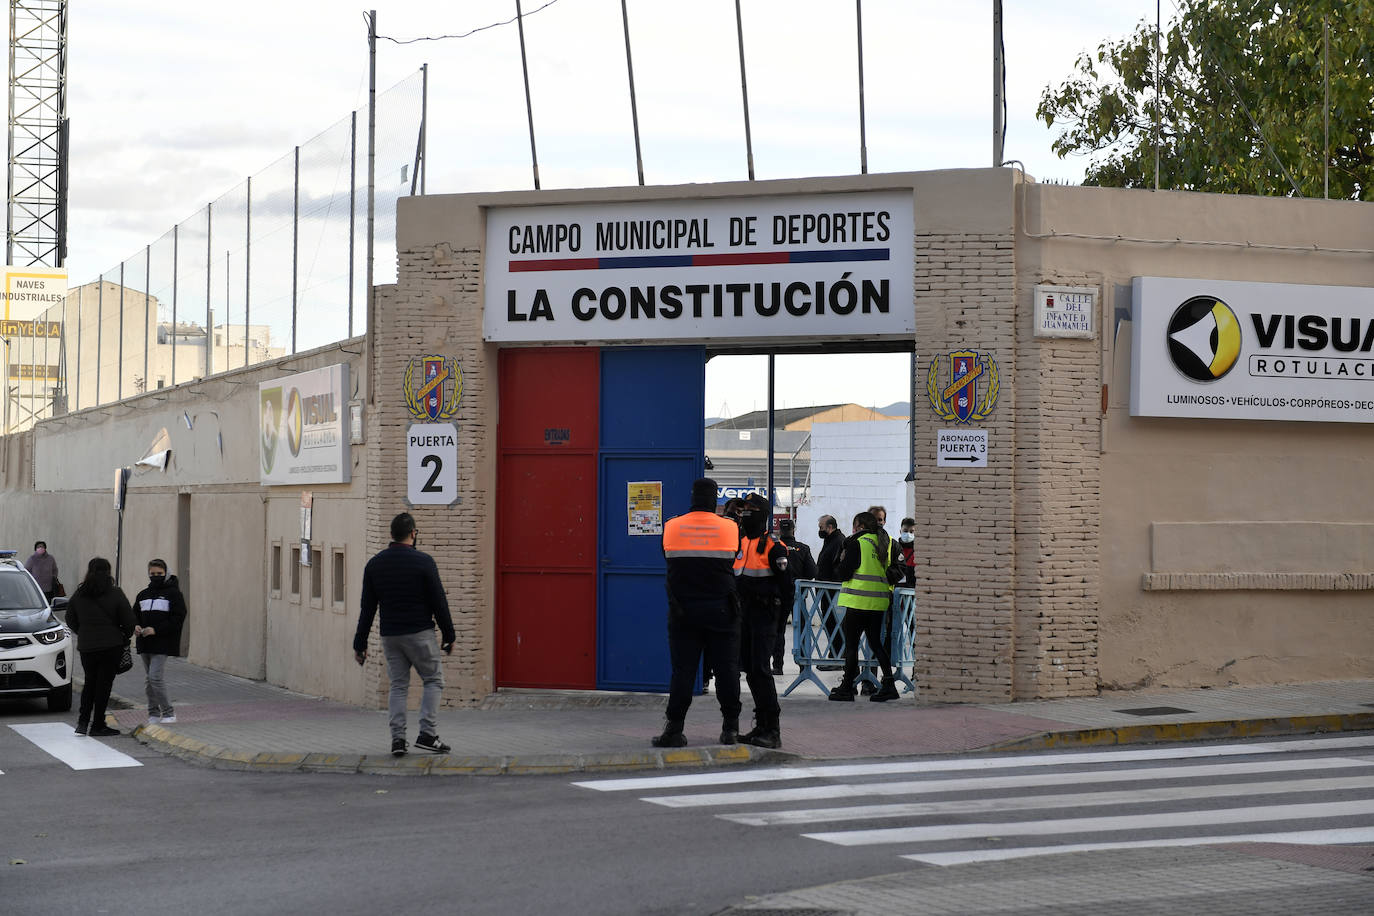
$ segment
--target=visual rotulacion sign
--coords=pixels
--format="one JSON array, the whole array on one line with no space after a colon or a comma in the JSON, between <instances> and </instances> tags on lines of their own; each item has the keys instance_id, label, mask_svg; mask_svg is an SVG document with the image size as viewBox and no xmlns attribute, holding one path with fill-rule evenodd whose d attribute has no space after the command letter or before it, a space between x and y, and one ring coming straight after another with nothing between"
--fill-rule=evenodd
<instances>
[{"instance_id":1,"label":"visual rotulacion sign","mask_svg":"<svg viewBox=\"0 0 1374 916\"><path fill-rule=\"evenodd\" d=\"M706 340L723 337L910 337L914 332L913 277L913 199L910 190L757 197L494 208L488 209L484 277L484 337L498 342Z\"/></svg>"},{"instance_id":2,"label":"visual rotulacion sign","mask_svg":"<svg viewBox=\"0 0 1374 916\"><path fill-rule=\"evenodd\" d=\"M1141 277L1133 280L1131 415L1141 416L1190 417L1348 422L1374 422L1374 288Z\"/></svg>"},{"instance_id":3,"label":"visual rotulacion sign","mask_svg":"<svg viewBox=\"0 0 1374 916\"><path fill-rule=\"evenodd\" d=\"M266 486L335 483L349 482L351 473L350 440L346 425L347 416L343 408L349 393L347 364L339 364L260 383L260 483Z\"/></svg>"}]
</instances>

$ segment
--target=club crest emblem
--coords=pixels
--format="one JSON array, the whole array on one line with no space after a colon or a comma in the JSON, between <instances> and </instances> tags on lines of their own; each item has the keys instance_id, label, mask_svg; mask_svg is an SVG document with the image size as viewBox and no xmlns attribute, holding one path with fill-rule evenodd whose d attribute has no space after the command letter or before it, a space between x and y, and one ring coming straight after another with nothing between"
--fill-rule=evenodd
<instances>
[{"instance_id":1,"label":"club crest emblem","mask_svg":"<svg viewBox=\"0 0 1374 916\"><path fill-rule=\"evenodd\" d=\"M972 351L956 351L938 356L932 360L927 375L927 393L931 407L940 419L958 424L966 424L987 419L997 403L1000 387L997 363L990 356ZM946 365L947 371L941 372Z\"/></svg>"},{"instance_id":2,"label":"club crest emblem","mask_svg":"<svg viewBox=\"0 0 1374 916\"><path fill-rule=\"evenodd\" d=\"M454 358L430 355L412 358L407 367L404 378L404 389L406 404L412 417L417 420L431 422L450 419L456 415L462 392L462 374Z\"/></svg>"}]
</instances>

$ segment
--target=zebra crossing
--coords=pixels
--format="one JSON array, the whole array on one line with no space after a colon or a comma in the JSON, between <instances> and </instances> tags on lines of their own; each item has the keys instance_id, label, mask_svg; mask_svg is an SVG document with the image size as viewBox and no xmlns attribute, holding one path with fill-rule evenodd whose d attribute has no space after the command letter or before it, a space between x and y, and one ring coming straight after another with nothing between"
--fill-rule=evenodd
<instances>
[{"instance_id":1,"label":"zebra crossing","mask_svg":"<svg viewBox=\"0 0 1374 916\"><path fill-rule=\"evenodd\" d=\"M882 848L908 860L941 866L1079 851L1252 842L1307 844L1374 843L1374 735L1200 746L775 767L577 781L574 786L599 792L631 792L648 804L679 812L698 811L743 826L788 829L812 841L835 846Z\"/></svg>"}]
</instances>

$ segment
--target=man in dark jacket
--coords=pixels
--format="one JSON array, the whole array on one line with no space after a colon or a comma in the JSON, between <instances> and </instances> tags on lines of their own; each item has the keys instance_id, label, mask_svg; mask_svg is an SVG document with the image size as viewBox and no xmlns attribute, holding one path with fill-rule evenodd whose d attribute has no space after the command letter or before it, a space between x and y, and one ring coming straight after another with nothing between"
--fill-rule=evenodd
<instances>
[{"instance_id":1,"label":"man in dark jacket","mask_svg":"<svg viewBox=\"0 0 1374 916\"><path fill-rule=\"evenodd\" d=\"M145 690L148 702L148 724L171 724L176 722L175 712L167 693L164 676L167 657L180 656L181 636L188 609L175 576L167 576L167 563L161 559L152 559L148 565L149 586L138 593L134 603L134 612L138 624L135 629L136 647L145 667Z\"/></svg>"},{"instance_id":2,"label":"man in dark jacket","mask_svg":"<svg viewBox=\"0 0 1374 916\"><path fill-rule=\"evenodd\" d=\"M450 655L456 638L445 594L434 559L415 548L418 534L413 516L401 512L390 524L391 544L366 563L362 580L361 613L353 644L357 664L366 663L369 633L380 606L379 630L390 681L389 716L392 755L400 757L406 753L406 710L412 666L422 679L423 689L420 713L420 732L414 746L441 754L452 750L437 735L437 712L444 685L438 649ZM436 646L433 630L437 622L441 636L441 646Z\"/></svg>"},{"instance_id":3,"label":"man in dark jacket","mask_svg":"<svg viewBox=\"0 0 1374 916\"><path fill-rule=\"evenodd\" d=\"M839 564L845 541L845 535L839 529L836 519L832 515L821 516L818 522L818 538L823 543L816 557L816 580L827 582L843 582L839 574ZM836 652L839 629L837 613L828 603L820 610L824 615L822 620L827 639L825 655L838 661L839 656ZM840 664L831 663L817 666L821 670L839 670ZM829 599L828 593L822 597Z\"/></svg>"},{"instance_id":4,"label":"man in dark jacket","mask_svg":"<svg viewBox=\"0 0 1374 916\"><path fill-rule=\"evenodd\" d=\"M789 517L779 521L779 539L788 551L788 588L778 616L776 640L773 647L772 674L782 675L786 641L786 627L792 615L795 593L794 581L799 580L813 580L816 576L816 565L808 545L795 539L795 524Z\"/></svg>"}]
</instances>

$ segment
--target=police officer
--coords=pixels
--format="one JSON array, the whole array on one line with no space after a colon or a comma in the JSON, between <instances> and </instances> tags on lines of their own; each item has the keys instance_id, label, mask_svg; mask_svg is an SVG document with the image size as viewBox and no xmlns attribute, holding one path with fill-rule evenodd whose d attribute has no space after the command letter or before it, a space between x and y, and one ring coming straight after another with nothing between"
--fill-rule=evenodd
<instances>
[{"instance_id":1,"label":"police officer","mask_svg":"<svg viewBox=\"0 0 1374 916\"><path fill-rule=\"evenodd\" d=\"M739 555L734 564L742 612L741 631L741 664L754 703L755 727L741 739L747 743L766 748L780 748L780 709L770 664L779 606L789 590L787 547L772 537L769 501L760 494L752 493L747 497L741 521L743 532Z\"/></svg>"},{"instance_id":2,"label":"police officer","mask_svg":"<svg viewBox=\"0 0 1374 916\"><path fill-rule=\"evenodd\" d=\"M715 515L717 485L713 479L701 478L692 484L690 511L670 519L664 524L663 549L666 561L666 587L669 607L668 636L672 669L665 726L662 733L651 740L655 747L680 747L688 744L683 730L698 666L704 658L708 670L716 673L716 694L722 715L721 744L737 744L741 706L739 680L739 606L735 591L733 565L741 543L737 521Z\"/></svg>"},{"instance_id":3,"label":"police officer","mask_svg":"<svg viewBox=\"0 0 1374 916\"><path fill-rule=\"evenodd\" d=\"M782 675L786 643L786 630L788 622L791 618L795 595L793 584L796 580L810 580L816 577L816 565L808 545L795 539L795 524L789 517L778 521L779 539L788 551L789 588L780 608L772 656L772 675Z\"/></svg>"},{"instance_id":4,"label":"police officer","mask_svg":"<svg viewBox=\"0 0 1374 916\"><path fill-rule=\"evenodd\" d=\"M893 588L887 569L896 565L892 543L872 512L862 512L854 517L852 536L846 539L839 567L843 582L838 600L844 614L842 625L845 655L843 680L830 692L829 699L839 701L853 701L856 695L854 684L858 674L859 638L865 636L882 672L882 687L869 698L876 703L898 698L889 653L882 637L884 616L891 604Z\"/></svg>"}]
</instances>

